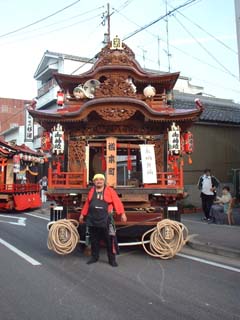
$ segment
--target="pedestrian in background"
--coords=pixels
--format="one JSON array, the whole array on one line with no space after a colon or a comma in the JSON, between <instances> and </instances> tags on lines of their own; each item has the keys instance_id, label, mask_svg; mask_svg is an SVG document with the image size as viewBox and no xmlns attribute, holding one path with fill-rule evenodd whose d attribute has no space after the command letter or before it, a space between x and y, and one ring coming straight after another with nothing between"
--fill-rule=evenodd
<instances>
[{"instance_id":1,"label":"pedestrian in background","mask_svg":"<svg viewBox=\"0 0 240 320\"><path fill-rule=\"evenodd\" d=\"M202 208L205 216L202 220L210 221L210 210L214 200L215 200L216 194L216 190L219 185L219 183L218 179L211 174L211 170L209 169L205 169L203 174L199 179L198 183L198 187L201 192L200 196L201 198L202 204Z\"/></svg>"},{"instance_id":2,"label":"pedestrian in background","mask_svg":"<svg viewBox=\"0 0 240 320\"><path fill-rule=\"evenodd\" d=\"M41 197L42 203L45 203L47 200L46 192L48 188L48 180L46 176L44 176L39 182L41 190Z\"/></svg>"},{"instance_id":3,"label":"pedestrian in background","mask_svg":"<svg viewBox=\"0 0 240 320\"><path fill-rule=\"evenodd\" d=\"M79 220L81 224L86 216L86 224L89 230L90 235L91 249L91 259L86 263L89 264L95 263L99 260L100 245L100 241L104 240L106 244L108 257L108 261L111 266L115 267L117 266L116 257L116 252L114 252L113 244L112 230L110 230L111 220L111 215L114 207L117 214L121 215L121 220L126 223L127 219L122 202L113 188L105 185L105 176L102 174L96 174L93 178L94 186L90 190L86 201L82 209L81 214Z\"/></svg>"},{"instance_id":4,"label":"pedestrian in background","mask_svg":"<svg viewBox=\"0 0 240 320\"><path fill-rule=\"evenodd\" d=\"M208 222L211 223L217 223L223 221L224 221L224 214L227 215L230 203L232 199L231 192L230 194L230 189L228 186L224 186L222 190L222 195L220 198L218 195L212 206L210 212L210 217L212 220Z\"/></svg>"}]
</instances>

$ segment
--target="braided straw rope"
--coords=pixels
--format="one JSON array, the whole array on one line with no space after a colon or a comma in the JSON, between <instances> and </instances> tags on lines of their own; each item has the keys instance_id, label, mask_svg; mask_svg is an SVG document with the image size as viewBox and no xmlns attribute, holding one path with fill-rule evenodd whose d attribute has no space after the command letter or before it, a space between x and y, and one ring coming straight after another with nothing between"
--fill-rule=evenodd
<instances>
[{"instance_id":1,"label":"braided straw rope","mask_svg":"<svg viewBox=\"0 0 240 320\"><path fill-rule=\"evenodd\" d=\"M142 237L142 244L144 249L147 253L153 257L164 259L169 259L175 256L182 248L188 240L188 230L182 223L167 219L165 219L157 223L157 226L150 230L144 233ZM147 235L151 234L150 235L150 242L148 248L144 242Z\"/></svg>"},{"instance_id":2,"label":"braided straw rope","mask_svg":"<svg viewBox=\"0 0 240 320\"><path fill-rule=\"evenodd\" d=\"M67 219L63 219L55 222L50 222L48 225L49 234L48 235L48 240L47 245L50 250L52 250L61 255L65 255L70 253L75 249L77 245L80 240L79 234L77 229L79 225L78 221L72 219L66 220Z\"/></svg>"}]
</instances>

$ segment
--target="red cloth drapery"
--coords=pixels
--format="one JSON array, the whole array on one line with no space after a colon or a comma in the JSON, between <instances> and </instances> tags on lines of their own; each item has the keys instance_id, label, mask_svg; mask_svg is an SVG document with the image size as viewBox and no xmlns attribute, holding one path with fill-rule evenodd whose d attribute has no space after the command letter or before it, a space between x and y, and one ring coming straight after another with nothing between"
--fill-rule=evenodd
<instances>
[{"instance_id":1,"label":"red cloth drapery","mask_svg":"<svg viewBox=\"0 0 240 320\"><path fill-rule=\"evenodd\" d=\"M13 196L14 200L14 206L15 210L19 211L23 211L29 209L37 208L41 206L42 205L40 195L40 193L32 193L28 194L18 194Z\"/></svg>"}]
</instances>

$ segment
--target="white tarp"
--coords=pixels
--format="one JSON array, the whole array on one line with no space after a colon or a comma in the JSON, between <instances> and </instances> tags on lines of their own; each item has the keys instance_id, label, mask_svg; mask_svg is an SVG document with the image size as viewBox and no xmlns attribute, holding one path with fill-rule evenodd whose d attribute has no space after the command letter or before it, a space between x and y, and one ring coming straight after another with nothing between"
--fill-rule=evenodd
<instances>
[{"instance_id":1,"label":"white tarp","mask_svg":"<svg viewBox=\"0 0 240 320\"><path fill-rule=\"evenodd\" d=\"M142 162L142 180L144 184L157 183L157 178L156 165L155 156L154 145L146 144L144 145L140 145L141 158Z\"/></svg>"}]
</instances>

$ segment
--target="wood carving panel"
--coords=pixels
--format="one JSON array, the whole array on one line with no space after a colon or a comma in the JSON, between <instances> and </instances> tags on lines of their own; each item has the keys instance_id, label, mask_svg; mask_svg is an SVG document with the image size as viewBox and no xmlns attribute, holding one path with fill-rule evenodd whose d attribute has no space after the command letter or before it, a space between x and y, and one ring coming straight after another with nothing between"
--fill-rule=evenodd
<instances>
[{"instance_id":1,"label":"wood carving panel","mask_svg":"<svg viewBox=\"0 0 240 320\"><path fill-rule=\"evenodd\" d=\"M95 97L100 98L100 97L119 96L123 96L136 97L135 88L134 84L129 83L127 78L123 77L109 76L97 89L96 87Z\"/></svg>"},{"instance_id":2,"label":"wood carving panel","mask_svg":"<svg viewBox=\"0 0 240 320\"><path fill-rule=\"evenodd\" d=\"M101 118L108 121L114 121L114 122L127 120L128 119L132 117L135 114L136 110L137 109L131 108L132 109L127 109L120 107L115 106L113 107L106 107L99 109L96 110L96 111Z\"/></svg>"},{"instance_id":3,"label":"wood carving panel","mask_svg":"<svg viewBox=\"0 0 240 320\"><path fill-rule=\"evenodd\" d=\"M69 171L76 172L85 167L85 142L83 141L69 141L69 151L68 155Z\"/></svg>"}]
</instances>

